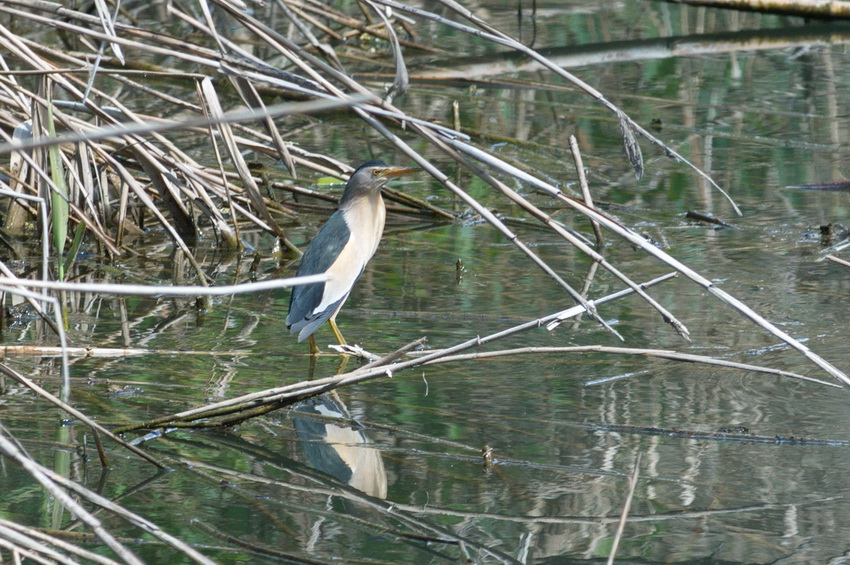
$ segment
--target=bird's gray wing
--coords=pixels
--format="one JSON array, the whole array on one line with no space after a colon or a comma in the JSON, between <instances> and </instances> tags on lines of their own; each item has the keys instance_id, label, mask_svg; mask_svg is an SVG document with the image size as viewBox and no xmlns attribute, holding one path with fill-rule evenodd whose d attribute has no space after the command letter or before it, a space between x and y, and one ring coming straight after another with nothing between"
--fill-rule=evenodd
<instances>
[{"instance_id":1,"label":"bird's gray wing","mask_svg":"<svg viewBox=\"0 0 850 565\"><path fill-rule=\"evenodd\" d=\"M343 280L333 267L348 255L346 248L352 237L341 211L337 210L322 227L309 245L301 260L297 272L297 276L303 276L330 272L334 276L332 281L294 287L291 296L289 313L286 319L287 326L292 333L300 331L299 341L303 341L333 314L340 304L347 297L350 290L362 270L362 265L352 280Z\"/></svg>"}]
</instances>

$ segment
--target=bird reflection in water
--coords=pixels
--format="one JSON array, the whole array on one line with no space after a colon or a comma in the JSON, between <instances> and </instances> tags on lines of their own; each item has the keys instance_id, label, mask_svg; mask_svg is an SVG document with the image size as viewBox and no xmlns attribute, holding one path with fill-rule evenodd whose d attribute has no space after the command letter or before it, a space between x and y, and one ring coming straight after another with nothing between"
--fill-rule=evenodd
<instances>
[{"instance_id":1,"label":"bird reflection in water","mask_svg":"<svg viewBox=\"0 0 850 565\"><path fill-rule=\"evenodd\" d=\"M383 499L387 497L387 476L379 450L373 446L362 430L330 421L325 421L324 418L350 418L346 407L335 393L331 392L307 399L292 406L291 416L295 430L302 447L303 453L313 467L369 495ZM300 412L305 417L299 417Z\"/></svg>"}]
</instances>

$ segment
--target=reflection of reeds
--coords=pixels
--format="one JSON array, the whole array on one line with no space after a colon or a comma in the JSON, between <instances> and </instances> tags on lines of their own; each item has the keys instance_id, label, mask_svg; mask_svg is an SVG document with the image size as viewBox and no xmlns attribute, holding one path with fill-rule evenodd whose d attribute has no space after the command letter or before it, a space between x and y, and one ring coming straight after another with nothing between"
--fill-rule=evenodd
<instances>
[{"instance_id":1,"label":"reflection of reeds","mask_svg":"<svg viewBox=\"0 0 850 565\"><path fill-rule=\"evenodd\" d=\"M636 282L610 262L585 237L558 222L499 178L512 178L547 193L556 205L573 208L598 226L665 263L798 351L846 385L850 382L844 374L707 279L585 201L573 199L532 173L497 158L461 132L430 121L433 115L410 115L391 104L408 87L401 47L419 46L396 36L389 19L369 1L371 21L344 14L317 3L280 2L288 18L303 32L303 42L294 41L228 0L214 0L216 14L201 0L202 21L167 2L168 15L193 42L159 31L111 20L104 9L96 16L44 2L8 0L0 4L0 12L16 19L16 30L29 26L27 34L0 25L0 37L5 49L0 78L0 155L10 157L9 183L3 183L3 195L17 194L8 204L5 227L14 235L26 234L31 217L40 218L44 265L52 242L56 268L51 277L46 265L40 277L63 279L85 234L105 256L118 257L128 252L128 233L154 220L191 265L197 285L207 287L209 278L191 243L203 231L212 231L222 248L238 248L245 229L260 230L277 238L289 251L297 251L280 224L298 208L273 201L261 190L266 180L249 166L242 153L249 151L283 161L293 179L304 169L342 177L351 169L330 155L312 154L282 139L275 118L332 111L353 115L426 170L509 241L581 305L567 314L558 313L422 356L407 356L406 348L350 373L291 385L123 427L124 432L153 428L231 425L311 395L427 364L513 354L535 355L542 350L533 348L460 356L462 352L525 330L559 322L584 311L595 317L595 306L605 300L588 300L587 289L577 291L510 228L509 224L425 158L409 139L447 157L475 175L545 228L577 248L639 295L685 338L689 330ZM532 49L506 35L453 2L445 2L457 21L387 0L373 2L475 36L531 58L553 77L571 82L613 113L620 125L626 158L639 176L644 168L639 141L648 140L672 156L680 157L596 91ZM79 486L37 466L0 432L0 452L20 463L126 562L139 561L84 511L60 494L65 486L152 534L200 563L206 559L145 521L95 497ZM351 78L342 57L314 33L334 39L365 33L388 42L395 81L382 98L368 84ZM56 288L79 293L189 294L236 293L258 288L138 288L73 285ZM587 347L556 351L604 351L610 354L652 356L795 376L790 373L666 351ZM14 371L4 368L8 377L19 380L101 434L121 442L120 438ZM166 135L173 132L200 139L211 148L213 164L200 163ZM395 200L408 211L450 219L452 214L429 203L398 194ZM22 289L28 285L2 264L5 292L22 294L35 305L45 298ZM251 38L243 43L215 32L221 17ZM11 542L22 551L41 551L60 542L31 536L32 549L20 540ZM224 93L229 84L247 110L230 111ZM47 38L50 31L58 32L66 45L45 45L31 37ZM67 355L61 316L48 321L63 340L60 352ZM262 97L270 92L296 101L268 105ZM167 108L160 117L132 110L130 106ZM274 186L310 197L313 192L273 180ZM135 446L132 451L155 464L162 464ZM280 59L287 61L289 71L278 69ZM187 68L168 68L152 59ZM12 134L31 128L31 137ZM281 280L271 284L284 287L293 281ZM64 392L68 390L66 361Z\"/></svg>"}]
</instances>

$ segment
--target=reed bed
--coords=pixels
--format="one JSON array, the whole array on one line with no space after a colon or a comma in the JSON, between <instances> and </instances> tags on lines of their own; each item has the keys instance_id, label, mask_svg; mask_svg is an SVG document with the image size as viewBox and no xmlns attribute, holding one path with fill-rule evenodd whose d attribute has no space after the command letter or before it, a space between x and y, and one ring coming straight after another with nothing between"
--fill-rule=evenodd
<instances>
[{"instance_id":1,"label":"reed bed","mask_svg":"<svg viewBox=\"0 0 850 565\"><path fill-rule=\"evenodd\" d=\"M686 164L697 175L705 175L589 85L453 1L442 0L440 14L391 0L362 0L358 10L341 11L316 0L280 0L247 6L236 0L199 0L196 13L173 1L161 5L163 20L178 26L189 40L137 23L135 2L114 7L98 0L89 13L42 0L6 0L0 4L0 39L5 47L0 64L0 158L9 161L1 193L8 201L3 228L10 237L40 237L43 257L38 280L21 278L4 264L0 290L26 297L63 341L55 352L63 357L65 380L57 397L13 369L2 365L3 372L91 427L104 466L110 458L99 439L104 435L157 467L175 463L155 459L138 446L153 437L127 438L133 432L180 428L228 426L341 386L394 375L431 363L460 363L486 356L536 354L539 348L476 351L504 337L544 326L553 330L563 321L585 313L616 335L620 334L597 315L597 305L634 293L686 342L690 332L684 323L652 297L652 287L677 274L705 290L711 297L792 348L841 385L850 386L847 375L744 303L614 218L596 208L588 190L582 195L567 194L530 168L508 163L455 127L435 122L427 115L411 115L392 104L411 87L405 54L439 50L415 38L411 25L425 20L518 52L542 65L552 83L569 83L614 116L622 133L624 159L639 177L645 172L641 144L650 144ZM369 364L339 375L294 384L119 428L104 427L69 405L68 356L75 354L63 336L62 293L205 296L249 292L306 283L296 279L282 279L223 288L210 286L212 279L192 251L198 236L215 237L218 245L239 252L244 246L241 232L258 229L276 238L291 257L300 253L281 225L324 197L299 181L316 173L343 179L352 169L331 155L308 152L280 136L282 120L312 115L358 119L441 183L457 199L494 228L577 303L577 307L442 349L416 353L418 341L388 355L373 355L363 349L344 352L373 358ZM0 525L1 546L17 556L48 560L140 563L127 544L114 538L91 513L69 497L67 491L141 529L197 563L212 562L201 553L144 519L35 463L0 430L0 453L21 465L112 551L113 558L94 556L79 544L10 523ZM569 285L564 274L541 258L511 227L414 147L440 153L485 182L501 199L519 207L533 221L569 243L623 283L626 291L598 299ZM101 255L117 259L133 251L127 235L149 224L158 226L193 267L193 286L84 285L68 280L83 241L92 242ZM599 244L603 237L623 240L673 270L669 276L643 284L607 260ZM719 359L652 349L586 347L557 349L562 355L604 351L613 354L655 356L681 362L712 364L835 385L803 375ZM553 206L570 208L585 216L595 235L587 236L559 222L508 184L509 178L544 193ZM397 211L452 222L454 213L424 201L397 194L389 196ZM346 63L355 56L366 57L390 70L382 81L352 78ZM255 170L244 156L249 152L285 164L287 175L271 181ZM474 543L426 525L411 513L405 517L420 533L463 548ZM192 138L212 148L217 162L203 164L171 137ZM383 47L376 53L342 51L345 38L368 36ZM154 103L172 108L168 115L151 115L135 108L151 107ZM287 34L267 24L273 13L286 19ZM285 202L269 197L268 188L300 196ZM579 145L572 139L577 172L583 172ZM219 30L239 28L239 41ZM479 548L504 561L511 561L493 549ZM729 195L709 179L738 212Z\"/></svg>"}]
</instances>

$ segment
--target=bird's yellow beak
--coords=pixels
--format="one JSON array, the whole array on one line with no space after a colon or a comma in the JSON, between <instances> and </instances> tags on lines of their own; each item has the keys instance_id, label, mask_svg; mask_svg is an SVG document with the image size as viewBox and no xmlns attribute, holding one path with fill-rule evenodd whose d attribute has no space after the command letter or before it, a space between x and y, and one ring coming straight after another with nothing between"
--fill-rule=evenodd
<instances>
[{"instance_id":1,"label":"bird's yellow beak","mask_svg":"<svg viewBox=\"0 0 850 565\"><path fill-rule=\"evenodd\" d=\"M378 169L378 176L389 179L421 171L421 168L407 168L401 167L389 166Z\"/></svg>"}]
</instances>

